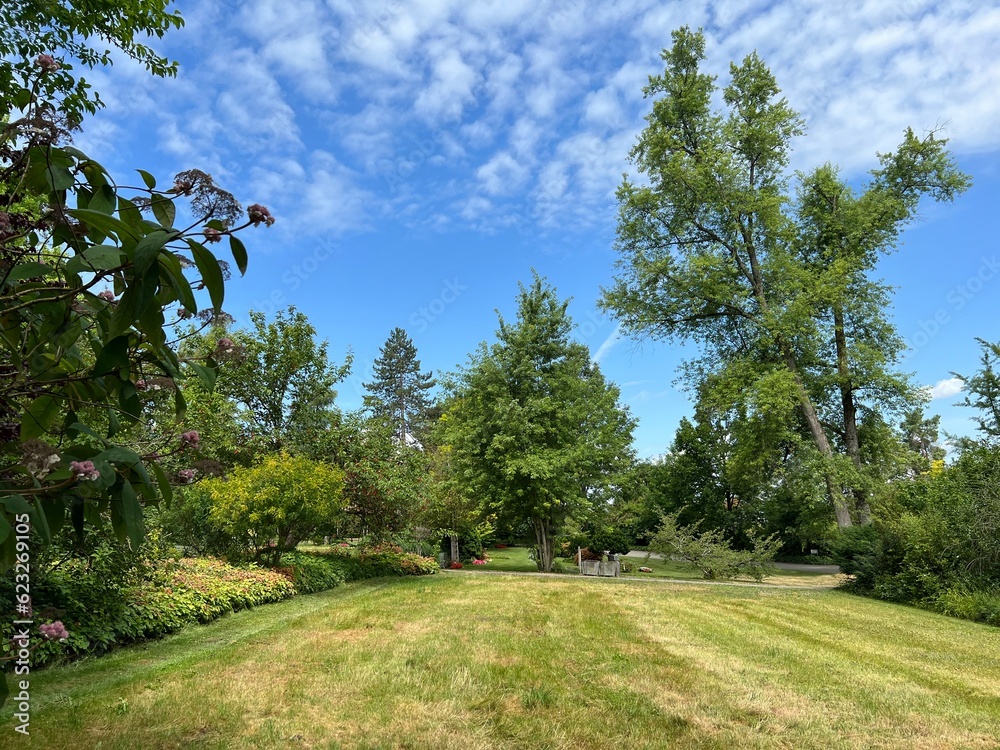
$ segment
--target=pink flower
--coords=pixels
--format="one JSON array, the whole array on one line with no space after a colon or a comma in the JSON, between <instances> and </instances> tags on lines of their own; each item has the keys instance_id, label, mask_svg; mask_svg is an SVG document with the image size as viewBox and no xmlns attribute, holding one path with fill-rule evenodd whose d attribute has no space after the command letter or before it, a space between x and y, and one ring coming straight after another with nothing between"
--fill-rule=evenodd
<instances>
[{"instance_id":1,"label":"pink flower","mask_svg":"<svg viewBox=\"0 0 1000 750\"><path fill-rule=\"evenodd\" d=\"M181 438L182 447L186 447L197 448L200 441L200 434L196 431L193 430L182 433Z\"/></svg>"},{"instance_id":2,"label":"pink flower","mask_svg":"<svg viewBox=\"0 0 1000 750\"><path fill-rule=\"evenodd\" d=\"M50 73L54 72L60 69L61 66L51 55L42 53L36 58L35 63L43 72Z\"/></svg>"},{"instance_id":3,"label":"pink flower","mask_svg":"<svg viewBox=\"0 0 1000 750\"><path fill-rule=\"evenodd\" d=\"M203 230L203 234L206 242L211 243L221 242L222 234L219 230L209 227L208 227Z\"/></svg>"},{"instance_id":4,"label":"pink flower","mask_svg":"<svg viewBox=\"0 0 1000 750\"><path fill-rule=\"evenodd\" d=\"M115 302L115 296L113 292L109 290L104 290L97 295L98 298L106 301L110 303Z\"/></svg>"},{"instance_id":5,"label":"pink flower","mask_svg":"<svg viewBox=\"0 0 1000 750\"><path fill-rule=\"evenodd\" d=\"M217 349L222 352L229 352L234 349L235 345L232 339L226 338L220 338L217 343Z\"/></svg>"},{"instance_id":6,"label":"pink flower","mask_svg":"<svg viewBox=\"0 0 1000 750\"><path fill-rule=\"evenodd\" d=\"M55 622L41 625L39 629L44 637L49 640L55 640L64 641L69 637L69 633L61 621L55 621Z\"/></svg>"},{"instance_id":7,"label":"pink flower","mask_svg":"<svg viewBox=\"0 0 1000 750\"><path fill-rule=\"evenodd\" d=\"M196 473L196 469L183 469L178 471L176 475L179 481L186 483L190 483L194 480Z\"/></svg>"},{"instance_id":8,"label":"pink flower","mask_svg":"<svg viewBox=\"0 0 1000 750\"><path fill-rule=\"evenodd\" d=\"M75 461L70 464L71 471L80 479L87 481L97 481L100 477L100 473L96 468L92 461L75 462Z\"/></svg>"},{"instance_id":9,"label":"pink flower","mask_svg":"<svg viewBox=\"0 0 1000 750\"><path fill-rule=\"evenodd\" d=\"M268 209L264 206L260 204L254 204L248 207L248 216L253 225L256 226L263 222L268 227L274 224L275 220L271 215Z\"/></svg>"}]
</instances>

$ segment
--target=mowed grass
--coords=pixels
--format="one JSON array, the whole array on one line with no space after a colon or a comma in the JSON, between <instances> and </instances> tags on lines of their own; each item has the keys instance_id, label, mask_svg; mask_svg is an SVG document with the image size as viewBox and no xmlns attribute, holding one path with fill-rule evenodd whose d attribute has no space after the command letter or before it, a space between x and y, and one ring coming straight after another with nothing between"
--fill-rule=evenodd
<instances>
[{"instance_id":1,"label":"mowed grass","mask_svg":"<svg viewBox=\"0 0 1000 750\"><path fill-rule=\"evenodd\" d=\"M33 675L32 747L164 750L170 748L571 748L631 750L643 748L998 748L1000 732L1000 630L837 592L546 577L444 574L430 578L369 582L240 613L160 642ZM24 747L5 722L0 747Z\"/></svg>"},{"instance_id":2,"label":"mowed grass","mask_svg":"<svg viewBox=\"0 0 1000 750\"><path fill-rule=\"evenodd\" d=\"M642 572L622 573L623 576L642 578L664 578L678 580L700 581L705 579L702 572L689 563L679 561L662 559L658 556L651 555L647 561L642 557L628 557L627 559L638 567L643 566L651 568L652 572ZM491 560L485 565L479 566L467 565L466 569L478 571L537 572L537 567L534 561L529 558L529 548L511 547L503 549L491 549L487 551ZM766 583L774 585L837 586L845 580L845 576L806 571L777 570L775 574L765 579ZM557 558L565 573L572 575L579 575L579 568L572 562L561 558Z\"/></svg>"}]
</instances>

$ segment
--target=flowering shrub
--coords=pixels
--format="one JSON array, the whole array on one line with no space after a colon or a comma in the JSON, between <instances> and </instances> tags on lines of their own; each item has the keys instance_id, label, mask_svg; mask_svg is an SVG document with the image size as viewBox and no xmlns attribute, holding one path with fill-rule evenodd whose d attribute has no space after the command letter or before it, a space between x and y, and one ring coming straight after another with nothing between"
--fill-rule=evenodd
<instances>
[{"instance_id":1,"label":"flowering shrub","mask_svg":"<svg viewBox=\"0 0 1000 750\"><path fill-rule=\"evenodd\" d=\"M482 565L486 565L488 561L479 559L474 559L472 562L473 565L481 566Z\"/></svg>"},{"instance_id":2,"label":"flowering shrub","mask_svg":"<svg viewBox=\"0 0 1000 750\"><path fill-rule=\"evenodd\" d=\"M461 569L464 567L462 563L458 561L452 561L448 567L451 569Z\"/></svg>"}]
</instances>

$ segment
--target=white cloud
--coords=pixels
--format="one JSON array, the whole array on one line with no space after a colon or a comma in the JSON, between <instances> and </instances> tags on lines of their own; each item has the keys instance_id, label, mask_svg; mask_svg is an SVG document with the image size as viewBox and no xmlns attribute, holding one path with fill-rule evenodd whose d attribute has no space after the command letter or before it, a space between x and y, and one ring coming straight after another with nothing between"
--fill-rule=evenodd
<instances>
[{"instance_id":1,"label":"white cloud","mask_svg":"<svg viewBox=\"0 0 1000 750\"><path fill-rule=\"evenodd\" d=\"M941 399L950 397L959 394L964 388L964 381L956 376L938 381L935 385L929 388L931 399Z\"/></svg>"}]
</instances>

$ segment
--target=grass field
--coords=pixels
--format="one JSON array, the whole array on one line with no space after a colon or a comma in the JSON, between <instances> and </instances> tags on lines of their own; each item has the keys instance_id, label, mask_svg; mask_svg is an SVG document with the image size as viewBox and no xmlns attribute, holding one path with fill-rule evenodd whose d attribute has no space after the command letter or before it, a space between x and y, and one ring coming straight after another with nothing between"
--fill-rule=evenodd
<instances>
[{"instance_id":1,"label":"grass field","mask_svg":"<svg viewBox=\"0 0 1000 750\"><path fill-rule=\"evenodd\" d=\"M241 613L162 641L32 676L32 746L59 749L274 748L573 748L631 750L639 748L998 748L1000 725L1000 630L836 592L543 577L443 574L432 578L366 582ZM0 747L24 747L5 721Z\"/></svg>"},{"instance_id":2,"label":"grass field","mask_svg":"<svg viewBox=\"0 0 1000 750\"><path fill-rule=\"evenodd\" d=\"M703 574L690 564L671 560L664 560L651 555L648 561L641 558L627 558L638 566L651 567L652 573L628 573L623 575L641 578L666 578L678 580L703 580ZM483 566L466 566L471 570L515 572L536 572L537 568L534 561L529 558L529 549L521 546L502 549L489 549L488 554L492 561ZM836 586L844 580L842 576L812 572L778 570L776 574L766 579L767 583L774 585L817 585ZM567 574L579 575L579 569L574 563L558 559Z\"/></svg>"}]
</instances>

